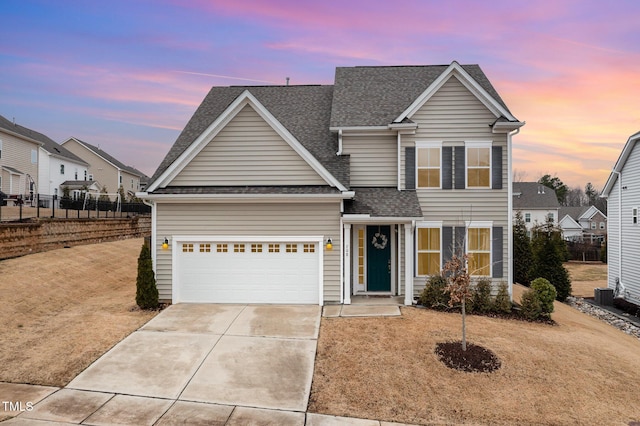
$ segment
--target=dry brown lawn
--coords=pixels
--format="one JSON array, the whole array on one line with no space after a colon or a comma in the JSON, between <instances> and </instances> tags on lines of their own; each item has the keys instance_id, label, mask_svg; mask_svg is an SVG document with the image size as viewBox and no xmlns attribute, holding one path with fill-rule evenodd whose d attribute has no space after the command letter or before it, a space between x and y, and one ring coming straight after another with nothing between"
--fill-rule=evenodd
<instances>
[{"instance_id":1,"label":"dry brown lawn","mask_svg":"<svg viewBox=\"0 0 640 426\"><path fill-rule=\"evenodd\" d=\"M410 307L402 308L402 317L352 318L322 318L309 411L321 413L420 424L541 425L626 425L633 421L640 421L640 368L640 340L556 301L553 317L558 325L551 325L475 316L467 317L468 340L492 350L502 361L502 368L493 373L464 373L445 367L434 354L435 343L461 339L461 316L455 313L443 313ZM516 300L524 288L517 286Z\"/></svg>"},{"instance_id":2,"label":"dry brown lawn","mask_svg":"<svg viewBox=\"0 0 640 426\"><path fill-rule=\"evenodd\" d=\"M0 381L57 386L63 386L114 345L152 318L157 313L138 310L135 303L137 260L143 240L139 238L56 250L0 261L0 300L2 304L0 311Z\"/></svg>"},{"instance_id":3,"label":"dry brown lawn","mask_svg":"<svg viewBox=\"0 0 640 426\"><path fill-rule=\"evenodd\" d=\"M563 264L571 276L572 295L578 297L583 297L594 298L594 288L607 288L607 265L600 262L568 262Z\"/></svg>"}]
</instances>

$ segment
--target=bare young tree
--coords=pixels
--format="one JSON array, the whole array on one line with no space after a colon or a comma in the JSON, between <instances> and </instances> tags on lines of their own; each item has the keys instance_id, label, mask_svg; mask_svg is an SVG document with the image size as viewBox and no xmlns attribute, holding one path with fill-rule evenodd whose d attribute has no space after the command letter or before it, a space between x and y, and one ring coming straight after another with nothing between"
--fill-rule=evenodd
<instances>
[{"instance_id":1,"label":"bare young tree","mask_svg":"<svg viewBox=\"0 0 640 426\"><path fill-rule=\"evenodd\" d=\"M462 350L466 352L466 308L465 310L466 300L472 295L471 288L471 278L467 268L468 254L459 255L453 254L450 260L446 262L443 268L443 274L447 282L445 289L450 295L449 305L452 307L457 303L461 303L462 325Z\"/></svg>"}]
</instances>

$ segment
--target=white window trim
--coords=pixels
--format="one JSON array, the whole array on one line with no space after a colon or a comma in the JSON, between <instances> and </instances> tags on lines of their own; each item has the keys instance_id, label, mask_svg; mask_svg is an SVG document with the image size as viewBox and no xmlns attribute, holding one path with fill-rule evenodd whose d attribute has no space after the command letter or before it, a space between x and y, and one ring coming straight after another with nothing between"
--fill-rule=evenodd
<instances>
[{"instance_id":1,"label":"white window trim","mask_svg":"<svg viewBox=\"0 0 640 426\"><path fill-rule=\"evenodd\" d=\"M419 252L418 245L418 229L423 229L436 228L440 229L440 239L439 243L440 249L440 255L439 262L440 268L442 268L443 252L443 233L442 231L443 225L442 221L422 221L416 222L415 233L414 242L415 240L415 251L414 255L415 263L415 268L416 276L421 277L427 277L430 275L418 275L418 256Z\"/></svg>"},{"instance_id":2,"label":"white window trim","mask_svg":"<svg viewBox=\"0 0 640 426\"><path fill-rule=\"evenodd\" d=\"M465 189L491 189L492 185L492 172L493 168L492 159L492 153L491 149L493 145L493 141L465 141ZM468 148L489 148L489 182L488 186L469 186L468 179L469 159Z\"/></svg>"},{"instance_id":3,"label":"white window trim","mask_svg":"<svg viewBox=\"0 0 640 426\"><path fill-rule=\"evenodd\" d=\"M473 277L480 277L491 278L493 274L492 273L493 260L494 256L493 251L493 221L466 221L465 249L465 253L469 255L469 242L468 233L469 229L488 228L489 230L489 257L489 275L470 275Z\"/></svg>"},{"instance_id":4,"label":"white window trim","mask_svg":"<svg viewBox=\"0 0 640 426\"><path fill-rule=\"evenodd\" d=\"M442 189L442 170L443 166L442 161L442 151L443 141L416 141L415 144L416 151L415 156L415 162L414 166L415 176L415 189ZM418 161L419 155L418 150L422 148L439 148L439 158L440 162L439 171L439 185L436 187L420 187L418 181L419 183L418 174Z\"/></svg>"}]
</instances>

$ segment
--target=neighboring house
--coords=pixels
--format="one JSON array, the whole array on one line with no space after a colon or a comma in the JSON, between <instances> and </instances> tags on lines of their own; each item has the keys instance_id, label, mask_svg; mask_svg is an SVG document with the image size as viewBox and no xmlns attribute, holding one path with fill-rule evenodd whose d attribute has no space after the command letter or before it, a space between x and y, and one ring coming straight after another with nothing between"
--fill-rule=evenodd
<instances>
[{"instance_id":1,"label":"neighboring house","mask_svg":"<svg viewBox=\"0 0 640 426\"><path fill-rule=\"evenodd\" d=\"M186 126L140 196L152 204L152 254L161 301L174 302L279 303L350 303L353 295L404 295L404 304L411 304L430 275L439 273L453 250L468 252L472 274L511 284L511 137L521 126L478 66L453 64L446 66L357 67L336 68L335 85L313 86L213 87Z\"/></svg>"},{"instance_id":2,"label":"neighboring house","mask_svg":"<svg viewBox=\"0 0 640 426\"><path fill-rule=\"evenodd\" d=\"M101 189L102 189L99 183L95 181L71 180L62 183L61 186L64 190L65 187L69 189L69 197L74 200L84 199L83 194L87 194L91 195L95 200L100 196Z\"/></svg>"},{"instance_id":3,"label":"neighboring house","mask_svg":"<svg viewBox=\"0 0 640 426\"><path fill-rule=\"evenodd\" d=\"M594 206L583 206L579 207L560 207L559 214L560 219L559 224L563 232L563 236L565 240L574 241L584 241L594 243L601 243L606 240L607 232L607 216Z\"/></svg>"},{"instance_id":4,"label":"neighboring house","mask_svg":"<svg viewBox=\"0 0 640 426\"><path fill-rule=\"evenodd\" d=\"M44 135L10 121L0 115L0 190L9 196L29 199L37 192L39 153L39 148L44 145L44 141L49 139Z\"/></svg>"},{"instance_id":5,"label":"neighboring house","mask_svg":"<svg viewBox=\"0 0 640 426\"><path fill-rule=\"evenodd\" d=\"M130 166L124 164L98 147L72 137L62 143L62 146L77 156L81 158L89 164L87 176L78 177L82 180L97 181L110 194L116 194L120 186L122 186L127 196L132 196L141 189L140 183L142 179L146 177L143 173Z\"/></svg>"},{"instance_id":6,"label":"neighboring house","mask_svg":"<svg viewBox=\"0 0 640 426\"><path fill-rule=\"evenodd\" d=\"M88 163L49 138L46 137L40 140L44 143L40 148L38 176L38 193L42 195L57 196L59 201L63 190L64 182L71 180L77 180L86 176L89 165ZM46 207L49 206L47 198L41 198L41 204Z\"/></svg>"},{"instance_id":7,"label":"neighboring house","mask_svg":"<svg viewBox=\"0 0 640 426\"><path fill-rule=\"evenodd\" d=\"M515 182L513 185L513 204L514 216L516 211L520 211L526 224L527 232L530 235L532 228L546 223L550 218L554 225L558 223L559 212L560 206L554 190L536 182Z\"/></svg>"},{"instance_id":8,"label":"neighboring house","mask_svg":"<svg viewBox=\"0 0 640 426\"><path fill-rule=\"evenodd\" d=\"M634 304L640 304L640 281L638 277L640 269L640 222L639 218L640 206L640 143L640 131L630 137L626 143L603 189L601 196L607 199L608 225L607 253L608 271L608 287L615 289L616 296L623 297Z\"/></svg>"}]
</instances>

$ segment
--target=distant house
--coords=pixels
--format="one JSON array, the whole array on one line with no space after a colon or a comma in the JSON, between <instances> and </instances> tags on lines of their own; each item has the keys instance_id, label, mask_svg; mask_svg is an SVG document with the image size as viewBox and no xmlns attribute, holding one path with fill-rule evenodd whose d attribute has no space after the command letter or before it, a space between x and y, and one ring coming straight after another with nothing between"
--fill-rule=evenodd
<instances>
[{"instance_id":1,"label":"distant house","mask_svg":"<svg viewBox=\"0 0 640 426\"><path fill-rule=\"evenodd\" d=\"M61 188L67 188L69 191L69 197L74 200L83 199L83 194L88 194L95 198L99 197L102 188L99 183L95 181L75 180L69 180L71 181L66 181L61 184Z\"/></svg>"},{"instance_id":2,"label":"distant house","mask_svg":"<svg viewBox=\"0 0 640 426\"><path fill-rule=\"evenodd\" d=\"M57 196L59 202L65 182L71 180L77 181L86 177L89 164L77 156L46 136L40 140L44 143L40 148L39 156L38 181L37 191L41 195L41 205L49 207L49 197L42 197L43 196Z\"/></svg>"},{"instance_id":3,"label":"distant house","mask_svg":"<svg viewBox=\"0 0 640 426\"><path fill-rule=\"evenodd\" d=\"M161 300L174 302L351 304L351 298L362 295L403 296L404 303L410 306L430 275L438 274L455 251L468 253L471 275L511 285L511 136L526 123L516 120L478 65L447 65L425 66L337 67L334 85L213 87L174 144L140 197L153 204L152 253Z\"/></svg>"},{"instance_id":4,"label":"distant house","mask_svg":"<svg viewBox=\"0 0 640 426\"><path fill-rule=\"evenodd\" d=\"M526 225L527 231L529 235L533 227L545 224L549 218L552 222L557 224L560 206L554 190L536 182L515 182L513 185L513 204L514 216L517 211L521 212Z\"/></svg>"},{"instance_id":5,"label":"distant house","mask_svg":"<svg viewBox=\"0 0 640 426\"><path fill-rule=\"evenodd\" d=\"M607 216L594 206L581 206L579 207L561 207L559 213L560 220L559 224L563 232L563 236L565 240L574 241L582 241L594 243L606 241L607 229Z\"/></svg>"},{"instance_id":6,"label":"distant house","mask_svg":"<svg viewBox=\"0 0 640 426\"><path fill-rule=\"evenodd\" d=\"M10 196L28 199L34 195L37 190L39 155L39 148L44 145L44 141L49 139L45 135L10 121L0 115L0 190Z\"/></svg>"},{"instance_id":7,"label":"distant house","mask_svg":"<svg viewBox=\"0 0 640 426\"><path fill-rule=\"evenodd\" d=\"M608 287L615 289L616 295L636 304L640 304L640 281L638 277L640 270L640 221L639 217L640 207L640 143L640 131L630 137L626 143L602 191L602 196L608 200L608 239L607 243L608 255Z\"/></svg>"},{"instance_id":8,"label":"distant house","mask_svg":"<svg viewBox=\"0 0 640 426\"><path fill-rule=\"evenodd\" d=\"M99 182L102 188L106 188L108 193L113 194L117 193L121 185L127 196L134 196L136 192L141 190L141 180L148 179L144 174L132 167L126 165L117 159L96 146L72 137L62 143L62 146L84 160L90 165L88 169L88 176L84 176L84 180L95 181Z\"/></svg>"}]
</instances>

